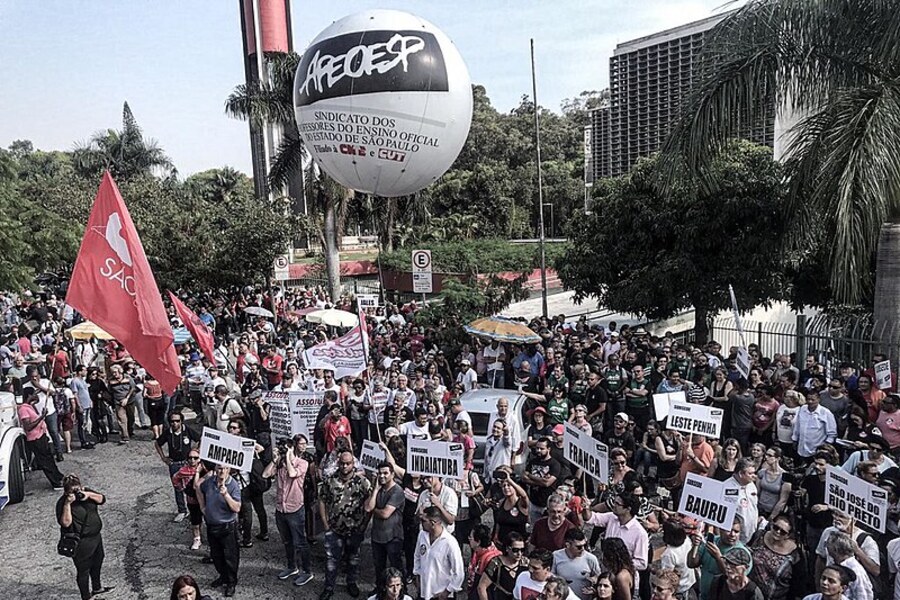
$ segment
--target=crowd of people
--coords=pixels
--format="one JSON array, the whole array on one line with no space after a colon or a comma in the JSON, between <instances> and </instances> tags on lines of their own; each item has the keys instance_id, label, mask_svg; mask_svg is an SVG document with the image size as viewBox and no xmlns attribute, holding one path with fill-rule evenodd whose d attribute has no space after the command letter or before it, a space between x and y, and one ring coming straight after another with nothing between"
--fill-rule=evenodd
<instances>
[{"instance_id":1,"label":"crowd of people","mask_svg":"<svg viewBox=\"0 0 900 600\"><path fill-rule=\"evenodd\" d=\"M315 289L270 295L256 289L186 298L217 337L217 360L209 361L190 342L178 346L185 374L182 388L170 396L116 344L73 343L60 334L78 318L53 298L0 298L8 338L0 350L5 385L23 396L19 412L33 464L63 493L56 510L62 532L81 531L74 559L82 600L100 597L103 550L97 509L106 499L58 469L75 440L86 450L110 441L128 444L135 428L152 429L154 448L172 485L176 522L191 525L184 542L207 557L216 574L209 585L232 597L239 582L241 549L270 539L271 507L285 565L272 576L298 587L321 581L320 600L329 600L341 589L354 599L361 594L360 551L371 547L375 576L367 595L380 599L468 597L473 600L726 599L818 600L899 598L900 530L900 417L895 380L884 391L875 385L874 363L821 364L815 356L763 355L758 346L748 346L751 366L746 378L737 367L737 348L678 342L670 335L650 335L644 328L568 321L562 316L528 323L543 341L531 345L476 338L458 347L442 347L437 332L417 326L415 304L368 309L369 367L365 372L336 381L333 371L305 369L302 350L340 333L304 322L303 310L328 303ZM879 532L826 504L825 473L831 465L884 489L889 501L886 531ZM736 489L740 501L732 527L713 528L678 513L678 502L690 473L719 480ZM683 392L689 402L721 408L724 413L721 439L672 432L655 413L653 394ZM286 440L273 435L266 391L321 392L322 404L311 435L301 432ZM459 480L407 472L406 449L411 437L460 443L465 451L465 472ZM241 473L200 459L198 426L202 424L256 441L253 467ZM605 443L609 449L609 481L594 481L564 457L565 422ZM466 394L477 387L497 390L496 407L485 424L467 411ZM359 460L364 440L378 442L386 459L368 472ZM201 598L198 582L186 575L173 584L172 598ZM253 317L244 308L274 307L277 320ZM325 565L314 559L314 544L324 545ZM375 395L388 398L382 411L376 408ZM338 305L353 310L349 296Z\"/></svg>"}]
</instances>

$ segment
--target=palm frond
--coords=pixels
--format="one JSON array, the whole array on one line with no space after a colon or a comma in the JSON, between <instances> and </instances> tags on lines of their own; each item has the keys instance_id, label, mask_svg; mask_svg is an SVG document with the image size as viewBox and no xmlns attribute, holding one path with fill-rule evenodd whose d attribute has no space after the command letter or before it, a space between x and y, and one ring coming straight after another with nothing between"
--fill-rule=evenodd
<instances>
[{"instance_id":1,"label":"palm frond","mask_svg":"<svg viewBox=\"0 0 900 600\"><path fill-rule=\"evenodd\" d=\"M302 139L298 137L285 136L278 148L271 164L268 178L270 189L279 189L285 187L294 174L301 171L303 162L306 152Z\"/></svg>"}]
</instances>

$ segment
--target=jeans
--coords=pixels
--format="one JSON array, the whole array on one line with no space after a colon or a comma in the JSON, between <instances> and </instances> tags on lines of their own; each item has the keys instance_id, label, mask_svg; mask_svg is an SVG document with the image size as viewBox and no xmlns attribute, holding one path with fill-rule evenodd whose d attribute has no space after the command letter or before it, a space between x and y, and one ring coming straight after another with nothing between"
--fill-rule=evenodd
<instances>
[{"instance_id":1,"label":"jeans","mask_svg":"<svg viewBox=\"0 0 900 600\"><path fill-rule=\"evenodd\" d=\"M505 374L503 369L488 370L486 374L487 385L492 388L497 388L501 389L505 387Z\"/></svg>"},{"instance_id":2,"label":"jeans","mask_svg":"<svg viewBox=\"0 0 900 600\"><path fill-rule=\"evenodd\" d=\"M305 507L301 507L297 511L290 513L275 512L275 523L285 548L286 564L287 569L299 568L304 573L311 573L311 560L309 546L306 534Z\"/></svg>"},{"instance_id":3,"label":"jeans","mask_svg":"<svg viewBox=\"0 0 900 600\"><path fill-rule=\"evenodd\" d=\"M329 529L325 534L325 546L327 561L325 583L324 589L334 592L339 566L346 559L346 584L355 584L358 578L360 549L364 536L364 532L356 532L345 535L340 535Z\"/></svg>"},{"instance_id":4,"label":"jeans","mask_svg":"<svg viewBox=\"0 0 900 600\"><path fill-rule=\"evenodd\" d=\"M403 571L403 539L396 539L386 543L371 542L375 568L376 587L381 590L384 583L383 576L385 569L389 566Z\"/></svg>"},{"instance_id":5,"label":"jeans","mask_svg":"<svg viewBox=\"0 0 900 600\"><path fill-rule=\"evenodd\" d=\"M92 443L88 433L91 423L91 414L88 409L77 413L77 424L79 441L82 447L84 447Z\"/></svg>"},{"instance_id":6,"label":"jeans","mask_svg":"<svg viewBox=\"0 0 900 600\"><path fill-rule=\"evenodd\" d=\"M179 513L187 513L187 510L185 502L185 498L183 490L176 489L173 483L173 488L175 496L176 506ZM172 478L185 464L185 462L179 461L174 461L168 465L170 480L170 482Z\"/></svg>"},{"instance_id":7,"label":"jeans","mask_svg":"<svg viewBox=\"0 0 900 600\"><path fill-rule=\"evenodd\" d=\"M45 421L47 428L53 442L53 447L56 454L62 454L64 450L63 442L59 433L58 414L54 413L46 418Z\"/></svg>"},{"instance_id":8,"label":"jeans","mask_svg":"<svg viewBox=\"0 0 900 600\"><path fill-rule=\"evenodd\" d=\"M150 427L150 419L144 405L145 400L142 394L138 394L135 398L134 404L137 415L137 421L140 427Z\"/></svg>"},{"instance_id":9,"label":"jeans","mask_svg":"<svg viewBox=\"0 0 900 600\"><path fill-rule=\"evenodd\" d=\"M92 597L91 590L102 590L101 577L101 570L105 556L101 534L81 538L73 558L76 569L76 580L82 600L88 600Z\"/></svg>"},{"instance_id":10,"label":"jeans","mask_svg":"<svg viewBox=\"0 0 900 600\"><path fill-rule=\"evenodd\" d=\"M238 528L236 520L225 524L207 524L207 532L211 558L218 574L226 585L236 585L238 580L239 559L240 559L238 540Z\"/></svg>"}]
</instances>

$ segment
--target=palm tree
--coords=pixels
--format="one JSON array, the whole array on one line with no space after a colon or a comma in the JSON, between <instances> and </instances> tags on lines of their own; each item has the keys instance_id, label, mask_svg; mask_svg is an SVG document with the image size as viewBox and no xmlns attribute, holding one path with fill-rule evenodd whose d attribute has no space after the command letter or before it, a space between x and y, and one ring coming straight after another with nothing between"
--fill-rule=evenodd
<instances>
[{"instance_id":1,"label":"palm tree","mask_svg":"<svg viewBox=\"0 0 900 600\"><path fill-rule=\"evenodd\" d=\"M719 24L705 43L702 76L661 152L668 186L674 184L677 169L684 164L707 185L713 185L707 167L711 160L751 117L773 100L780 115L799 116L787 135L776 141L776 148L783 142L785 167L789 178L789 200L799 235L792 241L801 247L825 240L831 290L837 303L859 303L871 289L870 265L877 248L877 279L874 308L876 320L893 323L900 320L900 271L889 266L900 263L900 37L900 14L896 2L881 0L751 0Z\"/></svg>"},{"instance_id":2,"label":"palm tree","mask_svg":"<svg viewBox=\"0 0 900 600\"><path fill-rule=\"evenodd\" d=\"M110 129L95 134L89 142L76 146L73 152L73 165L78 174L89 179L97 179L104 170L108 169L116 180L121 182L142 175L158 175L171 176L176 173L175 167L167 156L154 140L144 138L141 130L127 102L123 105L123 130Z\"/></svg>"},{"instance_id":3,"label":"palm tree","mask_svg":"<svg viewBox=\"0 0 900 600\"><path fill-rule=\"evenodd\" d=\"M268 123L281 125L284 137L273 159L268 176L268 182L271 189L283 189L291 178L302 173L304 182L302 191L323 213L322 236L329 292L333 301L340 296L340 272L339 241L347 211L347 205L352 194L329 177L310 161L296 126L293 103L293 79L301 57L295 53L267 53L266 58L269 65L270 83L264 82L257 86L237 85L225 102L226 114L238 119L249 120L260 127Z\"/></svg>"}]
</instances>

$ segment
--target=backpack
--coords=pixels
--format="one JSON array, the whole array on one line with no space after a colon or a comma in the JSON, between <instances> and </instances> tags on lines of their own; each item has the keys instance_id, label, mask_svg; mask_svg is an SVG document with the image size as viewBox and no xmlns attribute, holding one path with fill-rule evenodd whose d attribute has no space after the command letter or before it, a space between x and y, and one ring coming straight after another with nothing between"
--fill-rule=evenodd
<instances>
[{"instance_id":1,"label":"backpack","mask_svg":"<svg viewBox=\"0 0 900 600\"><path fill-rule=\"evenodd\" d=\"M71 411L71 402L63 390L57 390L54 394L53 399L56 410L59 415L62 416L68 415Z\"/></svg>"},{"instance_id":2,"label":"backpack","mask_svg":"<svg viewBox=\"0 0 900 600\"><path fill-rule=\"evenodd\" d=\"M872 587L874 598L886 598L890 596L888 592L890 589L887 582L888 567L885 553L882 550L881 544L877 544L879 551L879 556L880 576L874 576L866 570ZM857 536L855 542L861 547L865 540L871 537L868 533L861 531Z\"/></svg>"}]
</instances>

